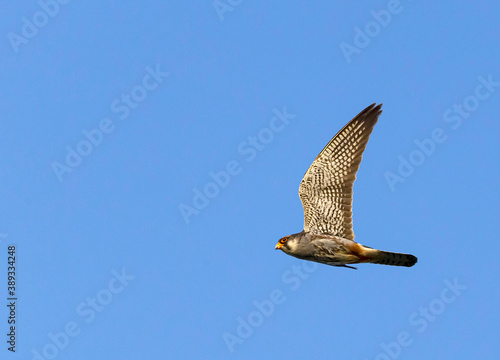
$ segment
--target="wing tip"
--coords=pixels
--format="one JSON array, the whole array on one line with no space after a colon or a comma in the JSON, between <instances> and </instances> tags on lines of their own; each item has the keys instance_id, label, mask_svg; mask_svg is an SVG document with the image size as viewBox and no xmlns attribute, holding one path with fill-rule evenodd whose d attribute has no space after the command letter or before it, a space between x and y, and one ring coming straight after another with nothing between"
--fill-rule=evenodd
<instances>
[{"instance_id":1,"label":"wing tip","mask_svg":"<svg viewBox=\"0 0 500 360\"><path fill-rule=\"evenodd\" d=\"M367 116L373 114L374 114L378 117L382 112L383 111L382 109L383 103L381 103L377 105L377 103L372 103L372 104L365 108L359 115L363 115Z\"/></svg>"}]
</instances>

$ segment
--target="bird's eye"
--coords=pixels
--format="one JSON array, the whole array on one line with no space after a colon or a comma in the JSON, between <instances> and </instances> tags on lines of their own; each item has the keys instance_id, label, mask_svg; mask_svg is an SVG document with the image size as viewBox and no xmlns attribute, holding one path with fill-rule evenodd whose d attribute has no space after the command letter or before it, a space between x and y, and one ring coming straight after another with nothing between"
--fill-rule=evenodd
<instances>
[{"instance_id":1,"label":"bird's eye","mask_svg":"<svg viewBox=\"0 0 500 360\"><path fill-rule=\"evenodd\" d=\"M285 241L289 240L285 237L280 240L280 242L283 244L287 242Z\"/></svg>"}]
</instances>

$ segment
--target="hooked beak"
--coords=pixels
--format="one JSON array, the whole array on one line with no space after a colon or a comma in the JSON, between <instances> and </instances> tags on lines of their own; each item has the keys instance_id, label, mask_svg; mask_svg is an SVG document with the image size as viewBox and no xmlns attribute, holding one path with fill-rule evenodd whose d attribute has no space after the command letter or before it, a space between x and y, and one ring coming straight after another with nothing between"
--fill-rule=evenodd
<instances>
[{"instance_id":1,"label":"hooked beak","mask_svg":"<svg viewBox=\"0 0 500 360\"><path fill-rule=\"evenodd\" d=\"M281 249L283 245L282 243L278 242L275 247L275 250Z\"/></svg>"}]
</instances>

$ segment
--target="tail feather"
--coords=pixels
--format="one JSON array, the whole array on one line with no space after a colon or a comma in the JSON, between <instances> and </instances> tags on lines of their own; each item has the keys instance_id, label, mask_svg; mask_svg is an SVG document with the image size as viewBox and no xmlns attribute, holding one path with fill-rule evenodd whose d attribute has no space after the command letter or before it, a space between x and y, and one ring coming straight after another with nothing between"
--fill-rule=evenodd
<instances>
[{"instance_id":1,"label":"tail feather","mask_svg":"<svg viewBox=\"0 0 500 360\"><path fill-rule=\"evenodd\" d=\"M414 255L408 254L389 252L377 250L373 253L369 262L371 263L396 266L401 266L410 267L416 264L418 260Z\"/></svg>"}]
</instances>

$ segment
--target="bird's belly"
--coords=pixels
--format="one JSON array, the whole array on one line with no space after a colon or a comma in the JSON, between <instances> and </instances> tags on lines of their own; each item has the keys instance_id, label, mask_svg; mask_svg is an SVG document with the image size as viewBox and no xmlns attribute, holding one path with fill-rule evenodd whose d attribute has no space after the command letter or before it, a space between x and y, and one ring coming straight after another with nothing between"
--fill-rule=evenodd
<instances>
[{"instance_id":1,"label":"bird's belly","mask_svg":"<svg viewBox=\"0 0 500 360\"><path fill-rule=\"evenodd\" d=\"M358 244L350 240L336 237L334 238L325 238L313 243L316 249L314 259L310 260L330 265L339 265L356 263L360 260L356 253L352 251L353 245L354 247Z\"/></svg>"}]
</instances>

